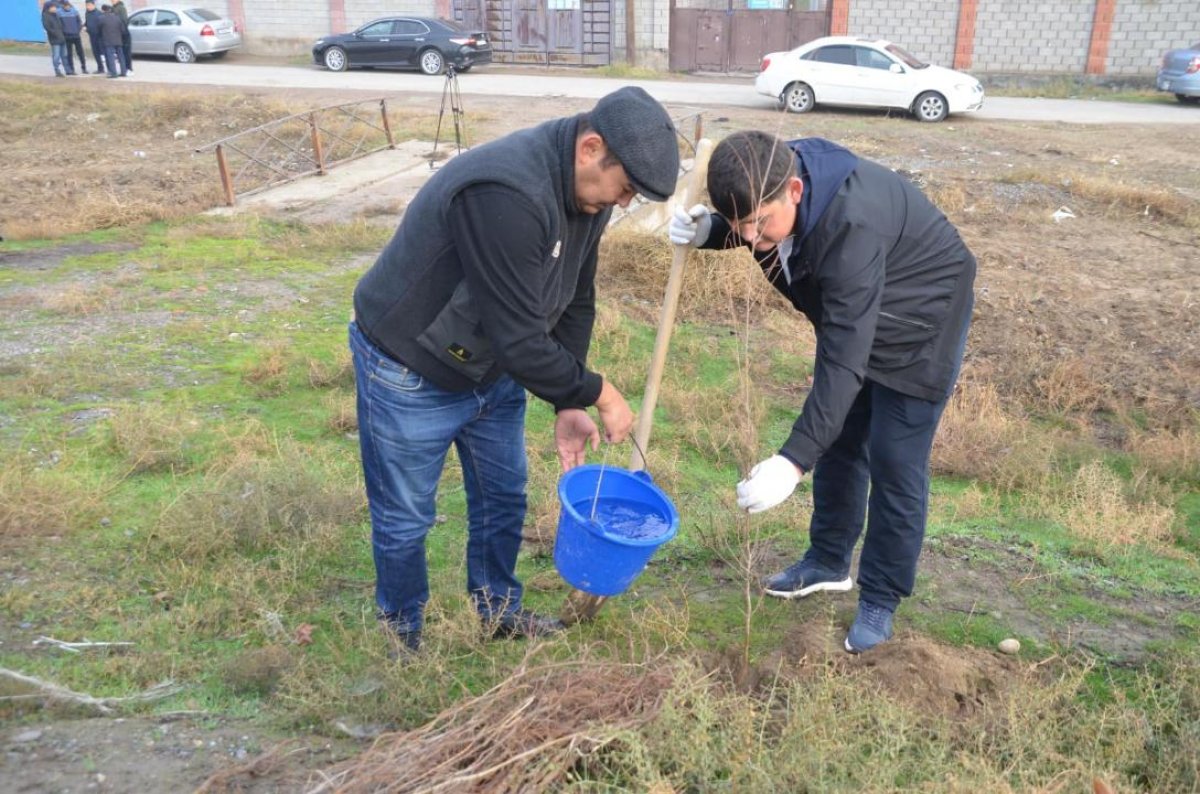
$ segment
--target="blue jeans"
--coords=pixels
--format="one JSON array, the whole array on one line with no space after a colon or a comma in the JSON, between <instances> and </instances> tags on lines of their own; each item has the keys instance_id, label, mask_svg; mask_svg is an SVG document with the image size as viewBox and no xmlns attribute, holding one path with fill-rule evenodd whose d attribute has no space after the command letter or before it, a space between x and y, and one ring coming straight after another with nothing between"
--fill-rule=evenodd
<instances>
[{"instance_id":1,"label":"blue jeans","mask_svg":"<svg viewBox=\"0 0 1200 794\"><path fill-rule=\"evenodd\" d=\"M106 67L108 76L113 77L118 76L117 66L121 67L119 73L122 77L126 72L123 57L123 48L119 46L106 45L105 50Z\"/></svg>"},{"instance_id":2,"label":"blue jeans","mask_svg":"<svg viewBox=\"0 0 1200 794\"><path fill-rule=\"evenodd\" d=\"M461 464L468 508L467 587L481 615L490 619L519 609L523 591L515 570L526 510L527 465L524 433L526 391L507 376L471 391L453 392L440 389L409 368L384 354L351 322L349 340L355 366L360 446L372 527L372 541L376 574L376 600L381 616L400 631L415 631L423 627L423 610L429 594L425 539L436 518L436 490L451 443L456 447Z\"/></svg>"},{"instance_id":3,"label":"blue jeans","mask_svg":"<svg viewBox=\"0 0 1200 794\"><path fill-rule=\"evenodd\" d=\"M51 50L52 64L56 75L65 73L65 69L67 54L67 48L65 43L60 44L50 43Z\"/></svg>"}]
</instances>

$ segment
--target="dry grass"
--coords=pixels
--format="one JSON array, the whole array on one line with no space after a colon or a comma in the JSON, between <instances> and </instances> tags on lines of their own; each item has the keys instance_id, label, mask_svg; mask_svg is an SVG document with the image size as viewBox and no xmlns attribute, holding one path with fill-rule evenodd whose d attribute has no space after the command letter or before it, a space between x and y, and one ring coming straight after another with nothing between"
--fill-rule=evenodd
<instances>
[{"instance_id":1,"label":"dry grass","mask_svg":"<svg viewBox=\"0 0 1200 794\"><path fill-rule=\"evenodd\" d=\"M768 305L793 311L766 281L747 252L739 251L694 251L690 253L684 275L677 317L679 321L727 320L732 316L742 316L746 300L755 306ZM604 293L643 302L645 319L657 320L671 264L672 250L662 234L655 235L619 227L604 236L601 245L601 274L598 278Z\"/></svg>"},{"instance_id":2,"label":"dry grass","mask_svg":"<svg viewBox=\"0 0 1200 794\"><path fill-rule=\"evenodd\" d=\"M72 316L88 316L107 309L111 310L118 300L118 291L111 286L103 284L72 284L58 289L43 291L41 295L41 307L49 311Z\"/></svg>"},{"instance_id":3,"label":"dry grass","mask_svg":"<svg viewBox=\"0 0 1200 794\"><path fill-rule=\"evenodd\" d=\"M516 794L549 789L568 780L570 773L588 758L612 744L620 735L653 719L672 681L673 671L665 666L577 662L520 668L494 688L480 696L464 699L417 730L380 737L369 751L325 774L309 793L334 792L480 791Z\"/></svg>"},{"instance_id":4,"label":"dry grass","mask_svg":"<svg viewBox=\"0 0 1200 794\"><path fill-rule=\"evenodd\" d=\"M65 535L80 527L93 524L104 507L101 494L78 477L61 468L41 466L35 460L26 460L13 456L0 466L0 541L11 541L21 538Z\"/></svg>"},{"instance_id":5,"label":"dry grass","mask_svg":"<svg viewBox=\"0 0 1200 794\"><path fill-rule=\"evenodd\" d=\"M233 553L253 553L264 549L298 547L317 537L333 537L336 528L361 521L365 514L364 497L358 480L348 475L339 477L315 467L303 452L287 442L279 444L270 458L256 458L241 454L213 465L201 482L180 496L164 511L151 552L188 559L211 558Z\"/></svg>"},{"instance_id":6,"label":"dry grass","mask_svg":"<svg viewBox=\"0 0 1200 794\"><path fill-rule=\"evenodd\" d=\"M1173 432L1164 430L1136 433L1127 440L1127 448L1136 459L1152 473L1160 477L1196 482L1200 482L1200 429L1193 424L1188 428Z\"/></svg>"},{"instance_id":7,"label":"dry grass","mask_svg":"<svg viewBox=\"0 0 1200 794\"><path fill-rule=\"evenodd\" d=\"M1174 511L1150 498L1139 500L1129 494L1130 487L1099 460L1085 464L1063 484L1061 492L1048 482L1042 494L1044 512L1067 528L1073 535L1105 549L1142 545L1168 550L1173 538Z\"/></svg>"},{"instance_id":8,"label":"dry grass","mask_svg":"<svg viewBox=\"0 0 1200 794\"><path fill-rule=\"evenodd\" d=\"M1195 201L1167 187L1126 182L1099 171L1065 171L1017 169L1003 176L1002 181L1012 183L1038 183L1066 190L1073 196L1096 205L1105 214L1127 217L1140 216L1148 218L1159 218L1192 228L1200 223L1200 212Z\"/></svg>"},{"instance_id":9,"label":"dry grass","mask_svg":"<svg viewBox=\"0 0 1200 794\"><path fill-rule=\"evenodd\" d=\"M287 389L289 371L292 361L289 344L282 340L272 340L258 347L255 358L244 370L243 379L255 387L260 395L266 396L279 394Z\"/></svg>"},{"instance_id":10,"label":"dry grass","mask_svg":"<svg viewBox=\"0 0 1200 794\"><path fill-rule=\"evenodd\" d=\"M932 454L932 467L936 473L974 479L1006 489L1028 486L1046 480L1054 470L1055 434L1043 429L1035 429L1028 421L1012 413L1005 405L994 385L964 376L948 403L940 423Z\"/></svg>"},{"instance_id":11,"label":"dry grass","mask_svg":"<svg viewBox=\"0 0 1200 794\"><path fill-rule=\"evenodd\" d=\"M326 396L322 402L328 414L327 427L336 434L347 434L356 433L358 429L358 421L355 395L338 392Z\"/></svg>"},{"instance_id":12,"label":"dry grass","mask_svg":"<svg viewBox=\"0 0 1200 794\"><path fill-rule=\"evenodd\" d=\"M186 443L190 435L200 428L199 420L175 409L156 404L125 405L113 415L109 423L113 449L122 459L131 474L153 471L181 471L186 465Z\"/></svg>"},{"instance_id":13,"label":"dry grass","mask_svg":"<svg viewBox=\"0 0 1200 794\"><path fill-rule=\"evenodd\" d=\"M353 388L355 384L355 375L352 358L348 349L339 349L333 360L329 361L317 359L309 359L307 364L308 374L308 382L313 388L322 389L338 387L345 388Z\"/></svg>"}]
</instances>

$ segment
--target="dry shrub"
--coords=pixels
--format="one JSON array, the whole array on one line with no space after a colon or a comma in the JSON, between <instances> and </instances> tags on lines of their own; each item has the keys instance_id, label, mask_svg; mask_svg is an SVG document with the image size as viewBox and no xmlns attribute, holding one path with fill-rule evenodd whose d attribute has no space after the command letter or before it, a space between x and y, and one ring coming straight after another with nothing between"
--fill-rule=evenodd
<instances>
[{"instance_id":1,"label":"dry shrub","mask_svg":"<svg viewBox=\"0 0 1200 794\"><path fill-rule=\"evenodd\" d=\"M1135 434L1128 441L1128 449L1133 456L1154 475L1175 480L1200 481L1200 431L1193 427L1175 432L1162 430Z\"/></svg>"},{"instance_id":2,"label":"dry shrub","mask_svg":"<svg viewBox=\"0 0 1200 794\"><path fill-rule=\"evenodd\" d=\"M335 476L332 472L320 469L310 452L290 443L277 448L273 457L260 459L238 456L215 465L199 483L184 493L166 509L151 540L151 551L187 559L222 556L229 553L252 553L281 548L335 534L337 527L363 520L366 501L357 478Z\"/></svg>"},{"instance_id":3,"label":"dry shrub","mask_svg":"<svg viewBox=\"0 0 1200 794\"><path fill-rule=\"evenodd\" d=\"M92 524L100 513L102 506L99 494L78 477L56 468L41 468L17 457L11 456L0 468L0 540L13 540L23 537L40 537L65 534L74 528Z\"/></svg>"},{"instance_id":4,"label":"dry shrub","mask_svg":"<svg viewBox=\"0 0 1200 794\"><path fill-rule=\"evenodd\" d=\"M1172 540L1174 515L1173 509L1151 500L1137 502L1127 495L1127 487L1120 477L1106 467L1102 461L1093 461L1080 467L1074 476L1063 485L1063 490L1056 493L1048 483L1041 497L1046 514L1063 524L1073 535L1095 543L1104 548L1142 544L1165 547Z\"/></svg>"},{"instance_id":5,"label":"dry shrub","mask_svg":"<svg viewBox=\"0 0 1200 794\"><path fill-rule=\"evenodd\" d=\"M356 399L353 394L336 393L325 396L323 403L328 415L327 425L332 432L340 435L356 433L358 429L358 421L356 403Z\"/></svg>"},{"instance_id":6,"label":"dry shrub","mask_svg":"<svg viewBox=\"0 0 1200 794\"><path fill-rule=\"evenodd\" d=\"M1072 196L1104 206L1110 212L1120 211L1123 215L1139 215L1159 217L1188 226L1195 225L1200 219L1195 201L1175 190L1160 186L1129 183L1095 172L1088 172L1018 169L1005 175L1004 181L1012 183L1035 183L1044 184L1056 189L1064 189Z\"/></svg>"},{"instance_id":7,"label":"dry shrub","mask_svg":"<svg viewBox=\"0 0 1200 794\"><path fill-rule=\"evenodd\" d=\"M352 389L355 385L355 375L352 357L349 351L344 349L338 351L333 361L326 361L318 359L308 359L308 379L311 386L318 389L339 387Z\"/></svg>"},{"instance_id":8,"label":"dry shrub","mask_svg":"<svg viewBox=\"0 0 1200 794\"><path fill-rule=\"evenodd\" d=\"M939 474L977 479L1004 488L1013 488L1040 482L1053 471L1054 439L1050 432L1035 431L1027 421L1010 413L1004 406L995 387L990 384L964 379L949 400L939 426L932 453L932 468Z\"/></svg>"},{"instance_id":9,"label":"dry shrub","mask_svg":"<svg viewBox=\"0 0 1200 794\"><path fill-rule=\"evenodd\" d=\"M1088 414L1114 405L1111 389L1108 383L1097 378L1098 370L1080 359L1072 358L1056 362L1048 371L1042 373L1035 381L1038 402L1052 410L1068 414Z\"/></svg>"},{"instance_id":10,"label":"dry shrub","mask_svg":"<svg viewBox=\"0 0 1200 794\"><path fill-rule=\"evenodd\" d=\"M41 306L51 312L75 316L87 316L104 309L112 309L118 293L111 285L101 285L71 284L52 290L43 290L41 298Z\"/></svg>"},{"instance_id":11,"label":"dry shrub","mask_svg":"<svg viewBox=\"0 0 1200 794\"><path fill-rule=\"evenodd\" d=\"M729 251L691 251L685 265L677 319L682 320L716 319L727 321L730 316L742 316L744 302L748 300L755 305L767 305L792 311L769 284L746 250ZM672 247L661 234L655 235L630 229L616 228L604 236L601 243L599 283L605 296L618 295L644 302L647 318L657 322L672 262Z\"/></svg>"},{"instance_id":12,"label":"dry shrub","mask_svg":"<svg viewBox=\"0 0 1200 794\"><path fill-rule=\"evenodd\" d=\"M179 471L186 466L186 445L189 435L199 427L199 420L158 404L140 404L122 407L109 420L112 448L122 457L130 473L170 470Z\"/></svg>"},{"instance_id":13,"label":"dry shrub","mask_svg":"<svg viewBox=\"0 0 1200 794\"><path fill-rule=\"evenodd\" d=\"M286 390L290 358L288 345L281 340L274 340L260 346L256 353L256 357L244 371L243 379L257 388L262 395L267 396L279 394Z\"/></svg>"},{"instance_id":14,"label":"dry shrub","mask_svg":"<svg viewBox=\"0 0 1200 794\"><path fill-rule=\"evenodd\" d=\"M523 666L484 695L463 700L416 730L381 736L367 752L326 772L310 792L399 792L429 790L508 792L515 794L547 790L569 781L573 770L627 732L653 719L675 674L666 665L650 666L592 662L577 662L533 667Z\"/></svg>"}]
</instances>

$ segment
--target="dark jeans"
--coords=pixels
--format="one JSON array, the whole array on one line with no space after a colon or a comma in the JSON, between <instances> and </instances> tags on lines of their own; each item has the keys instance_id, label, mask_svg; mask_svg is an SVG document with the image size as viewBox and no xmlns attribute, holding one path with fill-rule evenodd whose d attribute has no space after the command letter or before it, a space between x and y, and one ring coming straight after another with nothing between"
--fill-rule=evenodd
<instances>
[{"instance_id":1,"label":"dark jeans","mask_svg":"<svg viewBox=\"0 0 1200 794\"><path fill-rule=\"evenodd\" d=\"M121 54L122 60L122 74L132 69L131 54L131 37L127 29L122 34L122 50Z\"/></svg>"},{"instance_id":2,"label":"dark jeans","mask_svg":"<svg viewBox=\"0 0 1200 794\"><path fill-rule=\"evenodd\" d=\"M945 405L902 394L867 380L846 417L841 434L815 465L812 482L814 507L810 528L810 555L826 567L849 572L853 550L866 522L866 533L858 574L862 600L894 610L902 597L911 596L926 523L929 481L929 461L934 435Z\"/></svg>"},{"instance_id":3,"label":"dark jeans","mask_svg":"<svg viewBox=\"0 0 1200 794\"><path fill-rule=\"evenodd\" d=\"M105 49L102 44L99 36L89 34L89 41L93 55L96 62L96 72L106 71L105 54Z\"/></svg>"},{"instance_id":4,"label":"dark jeans","mask_svg":"<svg viewBox=\"0 0 1200 794\"><path fill-rule=\"evenodd\" d=\"M902 598L911 596L926 526L930 475L929 463L934 435L962 364L970 323L963 326L954 355L954 374L946 397L936 403L905 395L867 379L850 410L837 440L818 460L813 471L813 512L810 528L810 548L806 554L827 567L848 573L854 548L866 522L866 533L858 573L860 599L894 611Z\"/></svg>"},{"instance_id":5,"label":"dark jeans","mask_svg":"<svg viewBox=\"0 0 1200 794\"><path fill-rule=\"evenodd\" d=\"M523 591L515 570L526 510L527 465L524 436L525 390L506 375L490 385L463 392L446 392L380 351L351 322L348 333L356 374L360 447L371 521L378 610L400 632L420 630L429 593L425 538L436 519L436 491L451 443L455 446L461 465L468 509L466 563L467 587L481 616L496 617L519 609Z\"/></svg>"},{"instance_id":6,"label":"dark jeans","mask_svg":"<svg viewBox=\"0 0 1200 794\"><path fill-rule=\"evenodd\" d=\"M86 61L82 41L80 36L66 36L66 65L68 73L74 73L75 71L73 52L78 55L79 63L79 71L86 73Z\"/></svg>"},{"instance_id":7,"label":"dark jeans","mask_svg":"<svg viewBox=\"0 0 1200 794\"><path fill-rule=\"evenodd\" d=\"M126 73L123 51L124 47L108 45L105 49L106 64L107 72L110 77L124 76ZM120 66L120 72L116 71L118 66Z\"/></svg>"}]
</instances>

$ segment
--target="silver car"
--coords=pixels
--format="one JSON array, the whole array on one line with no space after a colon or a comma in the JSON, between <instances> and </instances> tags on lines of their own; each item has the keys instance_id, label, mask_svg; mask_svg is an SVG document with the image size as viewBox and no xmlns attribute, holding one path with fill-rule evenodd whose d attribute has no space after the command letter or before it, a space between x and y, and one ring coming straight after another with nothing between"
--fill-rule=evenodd
<instances>
[{"instance_id":1,"label":"silver car","mask_svg":"<svg viewBox=\"0 0 1200 794\"><path fill-rule=\"evenodd\" d=\"M191 63L201 56L222 57L231 49L242 46L242 36L235 23L207 9L195 7L189 8L146 7L129 16L128 21L132 53L136 55L171 55L181 63Z\"/></svg>"}]
</instances>

